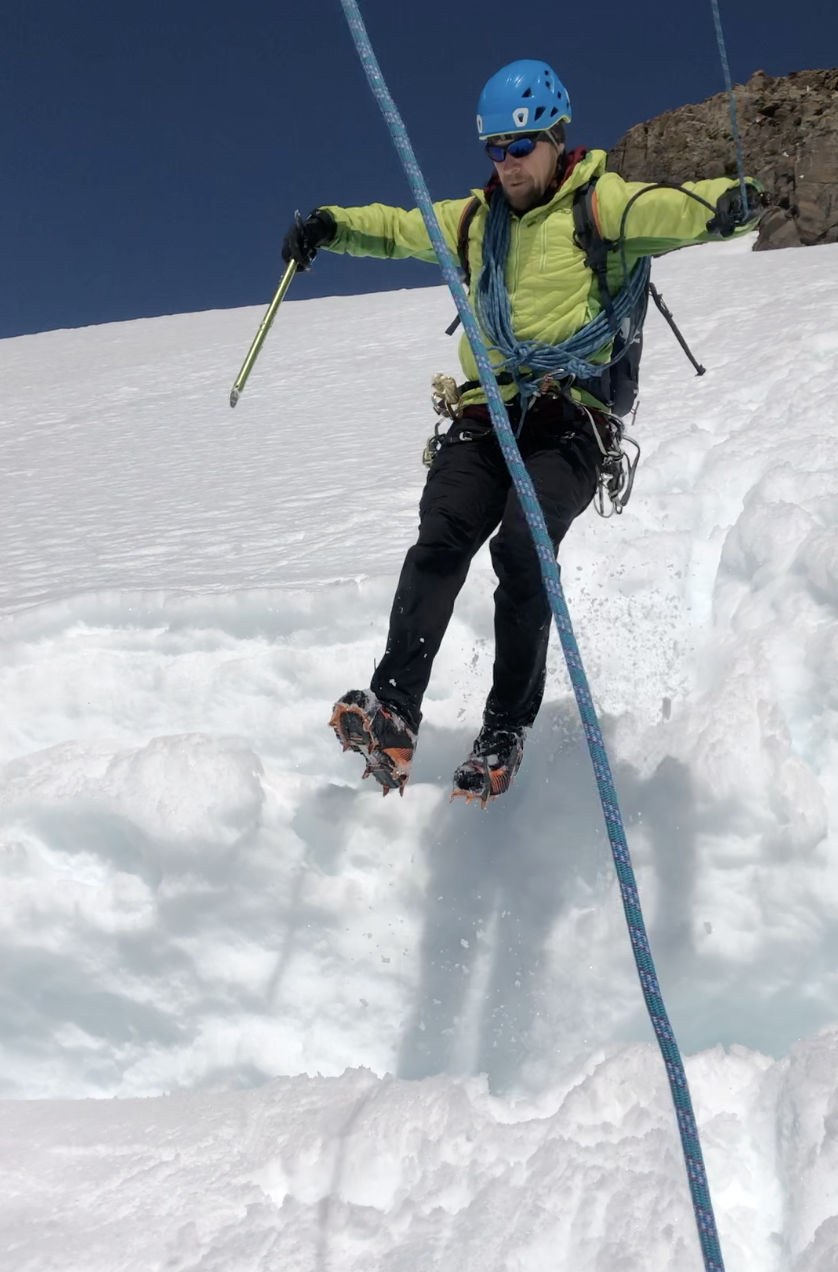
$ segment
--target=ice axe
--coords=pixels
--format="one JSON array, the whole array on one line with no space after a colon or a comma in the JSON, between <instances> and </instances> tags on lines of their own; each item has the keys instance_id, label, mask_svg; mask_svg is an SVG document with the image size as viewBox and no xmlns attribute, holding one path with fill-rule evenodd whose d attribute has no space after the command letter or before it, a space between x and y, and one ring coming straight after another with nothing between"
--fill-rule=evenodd
<instances>
[{"instance_id":1,"label":"ice axe","mask_svg":"<svg viewBox=\"0 0 838 1272\"><path fill-rule=\"evenodd\" d=\"M297 270L297 262L291 259L262 321L230 393L230 407L235 407L244 388L280 305Z\"/></svg>"}]
</instances>

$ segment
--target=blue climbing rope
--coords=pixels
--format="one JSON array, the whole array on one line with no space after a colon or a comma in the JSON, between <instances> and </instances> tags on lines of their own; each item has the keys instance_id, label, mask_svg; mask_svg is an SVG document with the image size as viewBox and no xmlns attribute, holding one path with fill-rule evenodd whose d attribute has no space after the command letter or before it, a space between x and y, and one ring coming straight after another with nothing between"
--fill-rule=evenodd
<instances>
[{"instance_id":1,"label":"blue climbing rope","mask_svg":"<svg viewBox=\"0 0 838 1272\"><path fill-rule=\"evenodd\" d=\"M686 1074L660 990L647 935L619 806L603 739L561 585L558 566L534 487L520 456L487 349L454 262L439 225L428 190L402 120L387 87L367 33L356 0L340 1L368 81L388 126L446 282L449 287L476 360L496 435L527 521L540 564L544 585L556 624L590 752L621 893L629 934L644 1000L662 1053L674 1105L706 1272L725 1272Z\"/></svg>"},{"instance_id":2,"label":"blue climbing rope","mask_svg":"<svg viewBox=\"0 0 838 1272\"><path fill-rule=\"evenodd\" d=\"M480 326L488 338L488 347L501 355L500 367L512 375L522 402L520 433L529 400L537 391L539 380L546 375L561 380L570 377L583 381L598 378L613 362L592 363L588 358L609 345L626 318L630 319L649 284L651 265L649 258L641 258L613 303L613 315L610 321L604 310L564 343L553 345L538 341L519 341L513 330L509 297L505 277L511 230L511 210L501 191L496 189L491 199L483 241L483 264L475 290L475 310ZM633 330L625 343L630 343L634 334Z\"/></svg>"},{"instance_id":3,"label":"blue climbing rope","mask_svg":"<svg viewBox=\"0 0 838 1272\"><path fill-rule=\"evenodd\" d=\"M747 189L745 178L743 153L741 139L738 126L736 99L733 87L720 15L718 0L710 0L713 14L718 46L728 95L732 129L736 152L737 173L739 180L743 208L747 214L748 205Z\"/></svg>"}]
</instances>

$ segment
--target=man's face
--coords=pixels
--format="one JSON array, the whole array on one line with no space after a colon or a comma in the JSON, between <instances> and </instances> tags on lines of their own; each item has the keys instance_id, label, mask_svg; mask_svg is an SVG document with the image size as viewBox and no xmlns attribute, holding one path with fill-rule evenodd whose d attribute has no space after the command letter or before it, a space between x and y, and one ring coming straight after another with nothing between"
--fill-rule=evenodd
<instances>
[{"instance_id":1,"label":"man's face","mask_svg":"<svg viewBox=\"0 0 838 1272\"><path fill-rule=\"evenodd\" d=\"M542 133L530 154L516 158L513 154L507 152L503 161L493 161L500 182L509 203L514 210L523 212L537 205L543 197L555 173L559 152L557 145ZM491 144L503 147L509 141L515 140L513 136L491 137Z\"/></svg>"}]
</instances>

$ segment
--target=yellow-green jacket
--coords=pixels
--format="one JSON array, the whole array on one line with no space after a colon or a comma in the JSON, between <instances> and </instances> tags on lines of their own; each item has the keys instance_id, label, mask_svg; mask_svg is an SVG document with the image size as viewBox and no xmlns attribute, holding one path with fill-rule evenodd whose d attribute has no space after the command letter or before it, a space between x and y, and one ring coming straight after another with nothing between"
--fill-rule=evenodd
<instances>
[{"instance_id":1,"label":"yellow-green jacket","mask_svg":"<svg viewBox=\"0 0 838 1272\"><path fill-rule=\"evenodd\" d=\"M585 252L574 243L573 203L576 192L593 178L598 178L592 206L602 238L617 240L625 207L645 183L628 183L616 174L605 172L607 152L597 149L587 153L548 202L512 219L506 278L514 333L519 340L556 344L567 340L596 316L602 308L595 276L585 263ZM328 250L352 255L399 259L409 257L437 263L420 211L373 204L358 208L327 207L338 227ZM633 204L626 219L626 257L630 270L638 259L716 238L705 229L711 212L679 189L652 189ZM473 195L481 202L469 228L468 254L472 283L478 278L482 263L482 243L489 210L484 191L475 190L469 198L441 201L434 205L445 240L456 258L461 215ZM721 178L684 184L713 206L724 192L736 186L736 180ZM459 346L460 363L468 380L478 379L477 367L465 335ZM622 287L623 274L618 252L609 257L608 276L614 294ZM465 403L486 401L481 389L474 389L464 396ZM501 389L507 401L516 394L514 384ZM577 390L575 395L596 405L596 400ZM608 347L595 360L608 360Z\"/></svg>"}]
</instances>

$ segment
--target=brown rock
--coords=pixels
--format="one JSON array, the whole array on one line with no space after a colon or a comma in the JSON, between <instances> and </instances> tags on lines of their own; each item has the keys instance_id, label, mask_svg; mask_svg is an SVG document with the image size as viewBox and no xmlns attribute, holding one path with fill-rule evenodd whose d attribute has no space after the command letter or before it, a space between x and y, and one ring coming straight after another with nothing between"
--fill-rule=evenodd
<instances>
[{"instance_id":1,"label":"brown rock","mask_svg":"<svg viewBox=\"0 0 838 1272\"><path fill-rule=\"evenodd\" d=\"M790 210L777 207L771 207L760 222L758 241L754 246L754 250L776 249L790 247L798 247L802 246L799 232L794 218Z\"/></svg>"},{"instance_id":2,"label":"brown rock","mask_svg":"<svg viewBox=\"0 0 838 1272\"><path fill-rule=\"evenodd\" d=\"M771 77L758 70L744 86L737 86L737 117L747 175L761 179L773 209L761 224L757 249L838 242L838 69L799 71L783 77ZM687 105L632 128L609 153L609 168L629 180L678 182L736 174L735 151L727 93L720 93L696 105Z\"/></svg>"}]
</instances>

